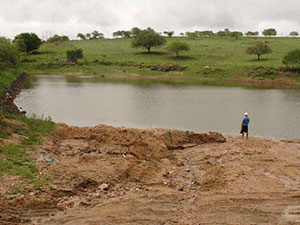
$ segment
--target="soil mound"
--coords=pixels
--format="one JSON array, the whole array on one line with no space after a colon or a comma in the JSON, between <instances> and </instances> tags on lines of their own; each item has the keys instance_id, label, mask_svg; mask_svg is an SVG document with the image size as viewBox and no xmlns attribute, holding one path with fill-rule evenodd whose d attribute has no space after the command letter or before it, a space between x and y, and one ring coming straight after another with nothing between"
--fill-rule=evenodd
<instances>
[{"instance_id":1,"label":"soil mound","mask_svg":"<svg viewBox=\"0 0 300 225\"><path fill-rule=\"evenodd\" d=\"M104 125L100 125L93 127L71 127L64 124L60 124L60 129L55 134L57 140L64 141L65 145L69 139L71 145L74 144L74 140L82 139L85 144L81 151L86 152L92 152L101 149L105 149L106 153L117 154L131 154L141 160L148 160L161 158L169 156L171 153L167 150L182 149L192 144L196 145L200 144L217 142L219 143L227 141L220 133L211 132L206 134L199 134L187 131L187 132L177 130L157 129L145 130L131 129L123 127L119 128Z\"/></svg>"},{"instance_id":2,"label":"soil mound","mask_svg":"<svg viewBox=\"0 0 300 225\"><path fill-rule=\"evenodd\" d=\"M72 127L59 123L59 129L53 133L53 137L37 148L34 158L39 166L39 176L52 176L39 190L21 190L22 194L11 194L9 188L14 186L9 182L15 180L6 175L1 187L0 198L0 224L47 224L51 225L112 224L299 224L300 168L300 144L296 141L283 142L267 139L250 137L247 141L234 136L223 136L218 133L199 134L191 132L163 129L154 129L144 130L124 128L118 128L102 125L94 127ZM53 162L46 162L45 157L51 158Z\"/></svg>"}]
</instances>

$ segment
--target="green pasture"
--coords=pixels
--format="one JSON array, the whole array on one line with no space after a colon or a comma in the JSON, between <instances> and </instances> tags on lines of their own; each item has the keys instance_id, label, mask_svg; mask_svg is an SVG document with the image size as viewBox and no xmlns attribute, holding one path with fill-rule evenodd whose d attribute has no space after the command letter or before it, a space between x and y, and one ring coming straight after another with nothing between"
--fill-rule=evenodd
<instances>
[{"instance_id":1,"label":"green pasture","mask_svg":"<svg viewBox=\"0 0 300 225\"><path fill-rule=\"evenodd\" d=\"M300 48L300 38L278 37L274 38L240 38L237 40L233 38L202 38L195 40L191 40L185 37L175 37L173 38L167 38L168 42L177 41L187 42L191 50L188 52L182 52L180 58L176 58L174 54L167 52L165 47L151 49L152 53L148 54L146 49L131 47L131 39L107 39L91 40L73 41L58 43L49 43L43 44L39 50L40 54L37 55L23 56L23 66L29 72L44 73L58 73L79 72L95 74L111 74L134 73L153 75L165 74L164 72L152 71L148 68L142 67L139 65L154 65L177 64L188 67L181 75L192 76L219 77L235 77L254 76L250 72L258 68L269 69L282 67L282 57L288 52L295 49ZM246 55L245 49L255 41L263 41L267 43L272 50L272 54L263 55L259 62L256 55ZM66 58L66 51L74 48L81 48L84 52L84 59L79 60L79 65L71 65L61 66L61 62ZM277 76L274 72L271 76ZM204 68L208 66L209 70Z\"/></svg>"}]
</instances>

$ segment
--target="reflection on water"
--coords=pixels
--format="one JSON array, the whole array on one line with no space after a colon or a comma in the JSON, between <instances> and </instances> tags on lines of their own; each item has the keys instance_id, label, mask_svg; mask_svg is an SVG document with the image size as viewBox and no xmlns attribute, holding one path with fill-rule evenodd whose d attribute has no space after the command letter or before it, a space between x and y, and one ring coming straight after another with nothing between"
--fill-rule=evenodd
<instances>
[{"instance_id":1,"label":"reflection on water","mask_svg":"<svg viewBox=\"0 0 300 225\"><path fill-rule=\"evenodd\" d=\"M49 116L56 122L64 122L70 125L87 126L102 124L142 128L151 128L155 127L191 130L198 132L217 131L228 134L235 134L239 132L241 120L245 111L249 113L251 121L250 130L250 135L280 138L300 138L300 91L294 90L249 89L232 87L191 86L162 84L157 81L141 80L130 81L130 83L114 82L91 76L87 77L61 76L36 76L28 82L29 84L15 101L17 105L23 108L30 114Z\"/></svg>"}]
</instances>

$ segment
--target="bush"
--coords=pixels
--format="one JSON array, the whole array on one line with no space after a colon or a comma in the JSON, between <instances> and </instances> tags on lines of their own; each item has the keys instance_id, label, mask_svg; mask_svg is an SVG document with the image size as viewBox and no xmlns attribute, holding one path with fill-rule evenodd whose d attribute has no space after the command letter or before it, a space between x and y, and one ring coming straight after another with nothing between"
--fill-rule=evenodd
<instances>
[{"instance_id":1,"label":"bush","mask_svg":"<svg viewBox=\"0 0 300 225\"><path fill-rule=\"evenodd\" d=\"M18 53L14 45L7 39L3 37L0 37L0 66L9 66L14 65L17 63Z\"/></svg>"},{"instance_id":2,"label":"bush","mask_svg":"<svg viewBox=\"0 0 300 225\"><path fill-rule=\"evenodd\" d=\"M168 51L176 53L176 57L179 57L179 52L184 51L189 51L190 49L187 43L181 42L174 42L170 43L167 47L167 49Z\"/></svg>"},{"instance_id":3,"label":"bush","mask_svg":"<svg viewBox=\"0 0 300 225\"><path fill-rule=\"evenodd\" d=\"M81 58L83 58L83 50L81 49L77 49L75 50L71 50L67 51L67 60L73 63L77 63L77 60Z\"/></svg>"},{"instance_id":4,"label":"bush","mask_svg":"<svg viewBox=\"0 0 300 225\"><path fill-rule=\"evenodd\" d=\"M25 52L29 53L33 51L38 49L41 46L42 42L40 38L34 33L21 33L15 37L14 42L17 42L17 40L23 40L25 48L19 48L19 50Z\"/></svg>"},{"instance_id":5,"label":"bush","mask_svg":"<svg viewBox=\"0 0 300 225\"><path fill-rule=\"evenodd\" d=\"M300 65L300 49L297 49L289 52L283 57L282 62L284 64L288 66L299 67Z\"/></svg>"}]
</instances>

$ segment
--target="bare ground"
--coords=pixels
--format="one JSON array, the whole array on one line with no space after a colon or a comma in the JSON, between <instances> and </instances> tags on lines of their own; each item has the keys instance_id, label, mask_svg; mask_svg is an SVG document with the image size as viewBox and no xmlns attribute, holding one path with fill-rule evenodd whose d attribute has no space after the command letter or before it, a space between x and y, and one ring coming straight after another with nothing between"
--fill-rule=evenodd
<instances>
[{"instance_id":1,"label":"bare ground","mask_svg":"<svg viewBox=\"0 0 300 225\"><path fill-rule=\"evenodd\" d=\"M62 124L58 130L38 148L35 158L39 164L40 175L51 174L52 179L39 190L35 191L29 190L17 195L6 194L13 184L17 182L15 178L7 176L0 184L1 189L0 200L0 224L24 224L75 225L85 224L89 225L104 224L260 224L300 224L300 145L296 141L282 142L270 139L254 138L243 140L237 136L226 136L226 140L220 133L201 134L165 129L142 130L123 128L116 128L100 125L93 128L83 128L69 127ZM53 159L53 163L48 163L43 159L47 156Z\"/></svg>"}]
</instances>

